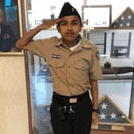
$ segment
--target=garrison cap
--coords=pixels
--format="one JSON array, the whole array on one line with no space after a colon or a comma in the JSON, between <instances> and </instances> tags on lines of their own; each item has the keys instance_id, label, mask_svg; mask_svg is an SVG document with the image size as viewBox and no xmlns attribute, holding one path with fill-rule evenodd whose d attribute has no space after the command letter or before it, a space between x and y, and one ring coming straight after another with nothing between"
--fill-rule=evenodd
<instances>
[{"instance_id":1,"label":"garrison cap","mask_svg":"<svg viewBox=\"0 0 134 134\"><path fill-rule=\"evenodd\" d=\"M64 3L64 4L61 10L60 14L58 18L61 18L65 16L70 16L74 15L78 16L78 17L80 20L81 22L81 18L77 10L68 2Z\"/></svg>"}]
</instances>

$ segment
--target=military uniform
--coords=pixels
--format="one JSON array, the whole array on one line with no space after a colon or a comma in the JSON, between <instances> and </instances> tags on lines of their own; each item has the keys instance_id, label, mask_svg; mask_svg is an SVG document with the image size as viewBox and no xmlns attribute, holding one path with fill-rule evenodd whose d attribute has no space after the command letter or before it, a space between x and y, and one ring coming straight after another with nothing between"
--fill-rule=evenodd
<instances>
[{"instance_id":1,"label":"military uniform","mask_svg":"<svg viewBox=\"0 0 134 134\"><path fill-rule=\"evenodd\" d=\"M58 39L57 37L47 39L43 40L39 40L33 41L28 45L28 49L32 52L44 58L48 64L52 75L53 86L54 92L53 99L50 112L51 112L52 124L55 134L89 134L92 118L92 103L89 97L88 90L91 89L90 80L97 80L101 78L102 76L98 53L98 48L91 42L81 37L81 44L71 52L70 48L63 44L62 39ZM56 111L59 106L59 105L70 110L66 113L66 121L61 121L58 116L60 114ZM70 128L68 121L72 124L73 128ZM84 118L83 115L87 115ZM74 129L78 127L80 129ZM77 99L78 96L78 101ZM85 133L82 132L84 131Z\"/></svg>"},{"instance_id":2,"label":"military uniform","mask_svg":"<svg viewBox=\"0 0 134 134\"><path fill-rule=\"evenodd\" d=\"M8 52L15 46L16 40L16 39L13 32L12 31L9 25L5 24L1 23L3 24L0 24L0 52Z\"/></svg>"},{"instance_id":3,"label":"military uniform","mask_svg":"<svg viewBox=\"0 0 134 134\"><path fill-rule=\"evenodd\" d=\"M53 87L55 92L61 95L69 96L82 94L91 88L89 80L91 79L96 80L100 79L102 77L100 64L98 54L98 50L96 46L87 40L83 39L81 44L75 50L71 52L71 51L67 46L62 43L62 41L57 38L49 38L51 39L42 40L31 42L28 46L30 51L31 51L40 56L44 58L48 64L52 75Z\"/></svg>"}]
</instances>

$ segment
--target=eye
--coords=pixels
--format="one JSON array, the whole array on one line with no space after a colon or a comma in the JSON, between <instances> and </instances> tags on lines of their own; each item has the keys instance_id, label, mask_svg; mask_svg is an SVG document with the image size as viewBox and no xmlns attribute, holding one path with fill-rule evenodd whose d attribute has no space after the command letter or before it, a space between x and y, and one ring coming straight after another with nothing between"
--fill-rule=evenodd
<instances>
[{"instance_id":1,"label":"eye","mask_svg":"<svg viewBox=\"0 0 134 134\"><path fill-rule=\"evenodd\" d=\"M80 23L76 21L77 22L72 22L72 26L73 24L75 26L80 24Z\"/></svg>"},{"instance_id":2,"label":"eye","mask_svg":"<svg viewBox=\"0 0 134 134\"><path fill-rule=\"evenodd\" d=\"M67 26L68 23L66 22L61 22L60 25L63 26Z\"/></svg>"}]
</instances>

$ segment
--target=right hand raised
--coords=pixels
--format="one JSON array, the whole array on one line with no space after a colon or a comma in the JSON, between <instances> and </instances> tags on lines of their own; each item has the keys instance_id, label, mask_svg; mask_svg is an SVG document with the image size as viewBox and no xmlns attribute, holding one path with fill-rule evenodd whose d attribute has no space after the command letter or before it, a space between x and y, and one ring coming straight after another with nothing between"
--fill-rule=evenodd
<instances>
[{"instance_id":1,"label":"right hand raised","mask_svg":"<svg viewBox=\"0 0 134 134\"><path fill-rule=\"evenodd\" d=\"M16 46L17 48L25 50L28 50L28 46L27 46L32 39L36 34L42 30L44 30L48 29L52 26L53 26L61 21L62 20L58 18L58 19L47 21L49 22L45 22L45 23L38 26L29 31L22 37L17 41Z\"/></svg>"},{"instance_id":2,"label":"right hand raised","mask_svg":"<svg viewBox=\"0 0 134 134\"><path fill-rule=\"evenodd\" d=\"M41 27L42 30L48 29L61 21L61 19L59 17L58 19L50 20L42 24Z\"/></svg>"}]
</instances>

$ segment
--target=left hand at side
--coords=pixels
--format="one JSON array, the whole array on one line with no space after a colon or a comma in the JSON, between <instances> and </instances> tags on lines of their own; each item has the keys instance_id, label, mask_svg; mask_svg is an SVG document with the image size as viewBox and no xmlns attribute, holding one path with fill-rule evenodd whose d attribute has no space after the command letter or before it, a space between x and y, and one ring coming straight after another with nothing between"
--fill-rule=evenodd
<instances>
[{"instance_id":1,"label":"left hand at side","mask_svg":"<svg viewBox=\"0 0 134 134\"><path fill-rule=\"evenodd\" d=\"M95 126L98 122L98 113L94 112L92 114L92 122Z\"/></svg>"}]
</instances>

